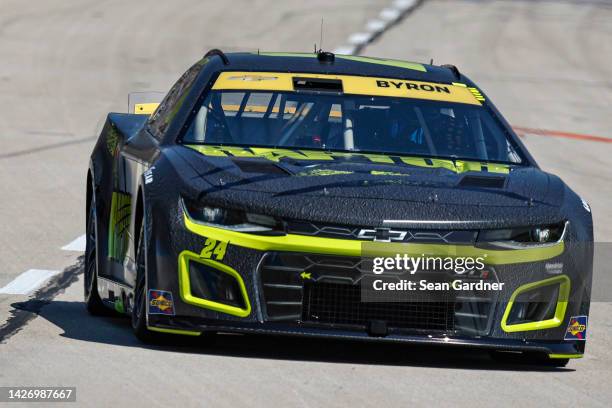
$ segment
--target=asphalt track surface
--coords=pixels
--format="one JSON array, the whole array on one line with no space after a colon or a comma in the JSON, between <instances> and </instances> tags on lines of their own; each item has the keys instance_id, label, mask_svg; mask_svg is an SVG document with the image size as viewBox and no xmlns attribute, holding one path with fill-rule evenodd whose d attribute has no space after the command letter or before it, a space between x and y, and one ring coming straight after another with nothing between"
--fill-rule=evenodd
<instances>
[{"instance_id":1,"label":"asphalt track surface","mask_svg":"<svg viewBox=\"0 0 612 408\"><path fill-rule=\"evenodd\" d=\"M388 5L388 1L232 2L160 1L146 6L137 2L60 0L33 2L5 0L0 5L0 226L0 288L30 268L63 271L31 296L0 295L0 386L76 386L79 406L403 406L410 405L473 406L610 406L612 375L612 304L596 301L592 307L586 357L558 370L496 364L479 352L248 336L220 335L211 346L202 341L181 340L174 346L145 347L132 336L127 318L89 318L82 304L82 269L78 253L59 249L84 232L84 177L89 154L106 111L126 111L128 91L165 89L208 48L219 47L228 50L310 50L319 39L320 17L325 17L325 48L337 48ZM612 242L612 171L612 143L607 143L612 123L612 4L605 1L428 1L363 50L362 54L455 64L477 82L514 125L557 132L525 131L525 142L543 168L559 175L592 205L598 242ZM581 135L594 135L607 140L589 139Z\"/></svg>"}]
</instances>

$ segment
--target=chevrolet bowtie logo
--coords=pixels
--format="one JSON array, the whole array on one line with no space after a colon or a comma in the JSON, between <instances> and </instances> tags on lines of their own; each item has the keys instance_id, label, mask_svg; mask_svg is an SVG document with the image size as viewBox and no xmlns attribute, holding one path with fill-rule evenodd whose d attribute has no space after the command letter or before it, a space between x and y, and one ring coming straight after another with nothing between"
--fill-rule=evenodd
<instances>
[{"instance_id":1,"label":"chevrolet bowtie logo","mask_svg":"<svg viewBox=\"0 0 612 408\"><path fill-rule=\"evenodd\" d=\"M363 229L359 231L358 238L363 239L373 240L379 242L403 241L407 235L407 231L400 231L392 230L388 228L377 228L375 229Z\"/></svg>"}]
</instances>

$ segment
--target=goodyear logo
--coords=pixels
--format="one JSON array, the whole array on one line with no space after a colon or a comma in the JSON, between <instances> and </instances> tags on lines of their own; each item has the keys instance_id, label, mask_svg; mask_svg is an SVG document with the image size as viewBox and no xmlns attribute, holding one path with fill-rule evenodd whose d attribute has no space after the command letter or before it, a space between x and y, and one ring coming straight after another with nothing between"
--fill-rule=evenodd
<instances>
[{"instance_id":1,"label":"goodyear logo","mask_svg":"<svg viewBox=\"0 0 612 408\"><path fill-rule=\"evenodd\" d=\"M172 293L168 291L150 289L148 293L149 301L149 314L153 314L174 315L174 310Z\"/></svg>"},{"instance_id":2,"label":"goodyear logo","mask_svg":"<svg viewBox=\"0 0 612 408\"><path fill-rule=\"evenodd\" d=\"M575 316L570 318L564 339L567 340L586 340L587 316Z\"/></svg>"}]
</instances>

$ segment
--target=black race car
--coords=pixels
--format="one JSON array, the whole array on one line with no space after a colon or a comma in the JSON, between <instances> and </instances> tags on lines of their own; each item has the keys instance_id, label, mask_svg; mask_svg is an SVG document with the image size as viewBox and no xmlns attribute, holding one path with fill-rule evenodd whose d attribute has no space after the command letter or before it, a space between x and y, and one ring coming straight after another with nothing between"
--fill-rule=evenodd
<instances>
[{"instance_id":1,"label":"black race car","mask_svg":"<svg viewBox=\"0 0 612 408\"><path fill-rule=\"evenodd\" d=\"M97 315L109 307L131 316L134 333L145 342L169 334L202 335L214 332L266 333L378 341L470 346L491 349L498 357L523 355L532 361L561 365L584 354L592 270L592 219L589 206L556 176L543 172L486 95L454 66L440 66L328 53L231 53L212 50L183 75L159 104L145 95L132 96L130 114L110 113L94 149L87 175L87 239L84 295L88 310ZM392 264L407 257L424 262L394 269Z\"/></svg>"}]
</instances>

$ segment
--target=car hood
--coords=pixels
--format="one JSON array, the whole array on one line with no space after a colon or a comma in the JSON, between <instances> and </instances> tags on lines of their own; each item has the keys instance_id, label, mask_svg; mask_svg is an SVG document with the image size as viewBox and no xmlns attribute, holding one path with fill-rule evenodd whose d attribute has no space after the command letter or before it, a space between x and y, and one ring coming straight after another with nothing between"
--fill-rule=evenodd
<instances>
[{"instance_id":1,"label":"car hood","mask_svg":"<svg viewBox=\"0 0 612 408\"><path fill-rule=\"evenodd\" d=\"M561 180L534 167L499 165L488 163L359 154L334 154L332 158L310 154L271 154L268 148L264 154L221 155L219 150L181 147L181 155L193 171L189 181L197 188L198 199L249 210L299 218L332 219L337 221L363 224L364 219L377 223L389 219L432 220L449 220L500 225L511 223L557 222L564 193L564 185Z\"/></svg>"}]
</instances>

